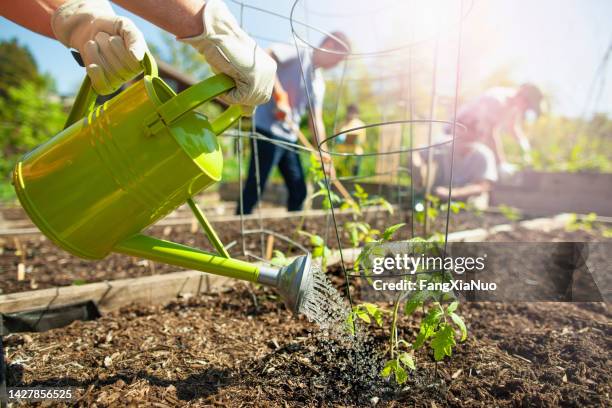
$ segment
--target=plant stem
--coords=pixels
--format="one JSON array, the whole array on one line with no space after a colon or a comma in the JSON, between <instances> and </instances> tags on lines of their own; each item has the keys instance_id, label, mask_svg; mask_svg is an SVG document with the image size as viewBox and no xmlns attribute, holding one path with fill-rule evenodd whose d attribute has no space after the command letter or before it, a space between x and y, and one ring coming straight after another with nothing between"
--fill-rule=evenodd
<instances>
[{"instance_id":1,"label":"plant stem","mask_svg":"<svg viewBox=\"0 0 612 408\"><path fill-rule=\"evenodd\" d=\"M402 294L401 291L398 295L394 305L392 321L391 329L390 342L390 351L391 359L395 358L394 357L395 350L397 343L398 334L397 333L397 325L398 311Z\"/></svg>"}]
</instances>

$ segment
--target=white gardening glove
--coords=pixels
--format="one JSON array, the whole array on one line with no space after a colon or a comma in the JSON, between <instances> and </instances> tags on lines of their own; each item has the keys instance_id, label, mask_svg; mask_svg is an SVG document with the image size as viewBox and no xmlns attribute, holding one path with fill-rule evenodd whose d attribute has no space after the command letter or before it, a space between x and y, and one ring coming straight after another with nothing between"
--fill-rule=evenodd
<instances>
[{"instance_id":1,"label":"white gardening glove","mask_svg":"<svg viewBox=\"0 0 612 408\"><path fill-rule=\"evenodd\" d=\"M180 39L198 50L206 59L215 73L225 73L236 81L236 87L219 98L229 104L242 104L248 114L255 106L267 102L271 95L276 73L276 63L265 51L258 47L254 40L243 31L222 0L207 0L203 13L204 32L198 36Z\"/></svg>"},{"instance_id":2,"label":"white gardening glove","mask_svg":"<svg viewBox=\"0 0 612 408\"><path fill-rule=\"evenodd\" d=\"M104 95L112 93L124 83L142 71L140 62L148 48L142 34L131 20L116 15L107 0L68 0L53 13L51 21L52 28L57 39L68 47L78 50L82 58L93 87L97 93Z\"/></svg>"}]
</instances>

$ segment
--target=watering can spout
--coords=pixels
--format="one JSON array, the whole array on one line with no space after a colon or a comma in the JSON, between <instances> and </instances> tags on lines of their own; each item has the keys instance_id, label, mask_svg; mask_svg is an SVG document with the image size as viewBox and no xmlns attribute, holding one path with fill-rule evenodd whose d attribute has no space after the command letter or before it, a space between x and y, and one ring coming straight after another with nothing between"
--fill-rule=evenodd
<instances>
[{"instance_id":1,"label":"watering can spout","mask_svg":"<svg viewBox=\"0 0 612 408\"><path fill-rule=\"evenodd\" d=\"M286 306L290 310L295 314L298 314L305 299L313 285L313 280L311 264L311 255L309 254L296 258L290 265L278 269L268 268L261 268L258 277L258 282L276 288L281 295Z\"/></svg>"},{"instance_id":2,"label":"watering can spout","mask_svg":"<svg viewBox=\"0 0 612 408\"><path fill-rule=\"evenodd\" d=\"M128 255L214 274L261 284L275 288L280 294L287 308L296 314L299 312L306 296L313 284L310 254L298 257L289 265L279 269L257 265L236 259L218 255L180 244L141 234L137 234L117 245L116 251Z\"/></svg>"}]
</instances>

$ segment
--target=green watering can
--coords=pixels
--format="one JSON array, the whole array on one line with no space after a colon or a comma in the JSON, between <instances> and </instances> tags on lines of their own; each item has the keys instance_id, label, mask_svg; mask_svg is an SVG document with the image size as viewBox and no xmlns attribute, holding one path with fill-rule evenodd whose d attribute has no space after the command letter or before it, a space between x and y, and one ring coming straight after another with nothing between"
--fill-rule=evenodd
<instances>
[{"instance_id":1,"label":"green watering can","mask_svg":"<svg viewBox=\"0 0 612 408\"><path fill-rule=\"evenodd\" d=\"M313 284L310 255L299 257L289 266L277 269L260 266L231 258L202 212L191 198L221 179L223 160L217 136L239 119L243 113L240 105L231 106L213 121L193 109L233 88L234 81L224 74L213 76L177 94L159 77L155 60L148 53L143 61L144 77L107 102L94 108L96 95L87 76L80 89L64 130L23 157L13 171L13 182L18 198L34 224L59 247L81 258L101 259L114 252L276 287L290 310L297 312ZM218 254L213 254L187 246L145 235L140 232L187 201Z\"/></svg>"}]
</instances>

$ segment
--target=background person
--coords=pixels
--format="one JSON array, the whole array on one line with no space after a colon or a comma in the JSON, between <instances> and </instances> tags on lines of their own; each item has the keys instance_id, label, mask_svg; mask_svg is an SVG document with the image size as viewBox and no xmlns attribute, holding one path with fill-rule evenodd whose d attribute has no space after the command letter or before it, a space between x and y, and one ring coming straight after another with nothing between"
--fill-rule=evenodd
<instances>
[{"instance_id":1,"label":"background person","mask_svg":"<svg viewBox=\"0 0 612 408\"><path fill-rule=\"evenodd\" d=\"M466 136L462 139L456 139L452 179L452 200L468 201L482 210L488 206L489 194L492 186L498 179L498 174L494 152L483 143L473 137ZM415 168L415 180L423 189L428 189L436 196L444 200L448 199L451 176L451 143L446 143L434 148L432 164L431 168L427 169L427 150L413 153L413 164ZM426 179L430 179L428 187Z\"/></svg>"},{"instance_id":2,"label":"background person","mask_svg":"<svg viewBox=\"0 0 612 408\"><path fill-rule=\"evenodd\" d=\"M253 119L256 132L274 141L281 141L295 143L298 139L299 125L304 115L311 109L309 125L313 138L325 139L326 135L322 114L325 86L321 70L333 68L343 60L351 49L348 38L342 32L335 32L324 38L318 49L302 48L298 52L294 46L283 44L272 44L268 52L277 63L278 67L271 100L257 109ZM277 165L288 189L288 198L287 207L289 211L298 211L302 209L307 193L305 177L298 153L279 144L258 140L257 150L261 191L258 193L263 194L270 173ZM250 214L257 203L258 197L255 158L255 150L252 143L251 156L247 179L243 191L243 214ZM323 168L333 178L334 172L330 156L324 153ZM240 214L240 202L236 211Z\"/></svg>"},{"instance_id":3,"label":"background person","mask_svg":"<svg viewBox=\"0 0 612 408\"><path fill-rule=\"evenodd\" d=\"M142 71L140 62L148 48L142 34L130 19L117 16L107 0L20 0L0 2L1 15L33 31L58 40L68 47L75 49L80 53L94 89L101 95L110 94ZM178 39L191 45L203 54L215 73L225 73L234 79L236 87L219 98L229 104L243 104L247 112L257 105L265 102L269 99L274 81L275 63L239 26L223 1L219 0L118 0L116 3L160 27L176 35Z\"/></svg>"},{"instance_id":4,"label":"background person","mask_svg":"<svg viewBox=\"0 0 612 408\"><path fill-rule=\"evenodd\" d=\"M346 175L357 175L359 171L362 157L360 156L364 151L363 147L366 141L366 129L361 129L365 124L359 117L359 107L355 104L350 104L347 108L346 118L339 131L340 135L335 138L335 150L340 153L352 153L357 156L342 156L342 165L343 173L349 173Z\"/></svg>"},{"instance_id":5,"label":"background person","mask_svg":"<svg viewBox=\"0 0 612 408\"><path fill-rule=\"evenodd\" d=\"M532 84L524 84L517 88L506 88L498 87L490 89L482 95L462 105L457 114L457 121L465 126L467 130L457 127L456 134L458 138L467 137L472 140L485 144L494 154L498 170L504 174L511 172L514 166L508 163L506 153L501 138L502 134L508 133L519 146L521 150L523 162L527 164L531 163L531 146L523 128L524 119L530 111L538 117L541 113L543 95L539 88ZM450 126L447 131L450 135Z\"/></svg>"}]
</instances>

